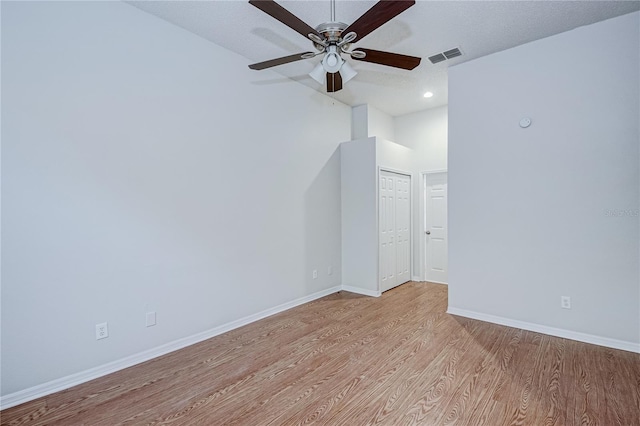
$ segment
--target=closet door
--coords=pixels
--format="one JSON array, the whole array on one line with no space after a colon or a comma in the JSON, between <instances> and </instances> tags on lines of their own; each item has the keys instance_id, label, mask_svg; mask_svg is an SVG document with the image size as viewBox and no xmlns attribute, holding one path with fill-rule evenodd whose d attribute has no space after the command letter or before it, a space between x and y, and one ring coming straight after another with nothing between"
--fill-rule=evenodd
<instances>
[{"instance_id":1,"label":"closet door","mask_svg":"<svg viewBox=\"0 0 640 426\"><path fill-rule=\"evenodd\" d=\"M379 268L380 290L384 291L396 286L396 245L395 247L396 235L395 217L396 209L396 202L395 179L392 173L385 172L381 172L379 178L379 203L378 207L379 215Z\"/></svg>"},{"instance_id":2,"label":"closet door","mask_svg":"<svg viewBox=\"0 0 640 426\"><path fill-rule=\"evenodd\" d=\"M379 263L380 291L385 291L410 280L411 232L410 222L411 202L411 176L380 170L379 183Z\"/></svg>"},{"instance_id":3,"label":"closet door","mask_svg":"<svg viewBox=\"0 0 640 426\"><path fill-rule=\"evenodd\" d=\"M411 191L411 184L410 177L405 175L397 175L395 180L396 194L396 220L395 224L396 228L396 285L410 281L411 277L410 270L411 258L411 235L410 231L411 209L410 197Z\"/></svg>"}]
</instances>

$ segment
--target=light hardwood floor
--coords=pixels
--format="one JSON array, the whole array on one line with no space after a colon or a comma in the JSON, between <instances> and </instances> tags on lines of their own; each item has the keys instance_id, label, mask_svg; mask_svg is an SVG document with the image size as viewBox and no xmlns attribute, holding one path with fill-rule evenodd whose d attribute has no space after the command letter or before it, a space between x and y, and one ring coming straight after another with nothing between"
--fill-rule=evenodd
<instances>
[{"instance_id":1,"label":"light hardwood floor","mask_svg":"<svg viewBox=\"0 0 640 426\"><path fill-rule=\"evenodd\" d=\"M447 286L412 282L373 298L340 292L165 356L0 413L2 425L158 425L286 425L315 424L355 426L372 424L391 425L640 425L640 355L447 315Z\"/></svg>"}]
</instances>

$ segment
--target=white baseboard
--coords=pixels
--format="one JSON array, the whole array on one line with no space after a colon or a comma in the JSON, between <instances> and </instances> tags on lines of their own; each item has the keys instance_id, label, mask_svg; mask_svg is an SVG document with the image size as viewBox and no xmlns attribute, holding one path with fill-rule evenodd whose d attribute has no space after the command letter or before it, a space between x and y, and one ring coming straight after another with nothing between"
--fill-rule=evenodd
<instances>
[{"instance_id":1,"label":"white baseboard","mask_svg":"<svg viewBox=\"0 0 640 426\"><path fill-rule=\"evenodd\" d=\"M152 359L197 343L278 313L342 290L342 286L335 286L294 300L240 319L236 320L197 334L180 339L112 362L42 384L0 397L0 409L2 410L42 397L89 381Z\"/></svg>"},{"instance_id":2,"label":"white baseboard","mask_svg":"<svg viewBox=\"0 0 640 426\"><path fill-rule=\"evenodd\" d=\"M483 321L502 325L526 330L563 338L597 345L631 352L640 353L640 344L631 342L604 337L563 329L532 323L492 315L453 307L449 307L447 313L454 315L475 319Z\"/></svg>"},{"instance_id":3,"label":"white baseboard","mask_svg":"<svg viewBox=\"0 0 640 426\"><path fill-rule=\"evenodd\" d=\"M448 285L448 283L444 282L443 282L432 280L428 281L424 281L427 282L437 284Z\"/></svg>"},{"instance_id":4,"label":"white baseboard","mask_svg":"<svg viewBox=\"0 0 640 426\"><path fill-rule=\"evenodd\" d=\"M380 297L381 293L380 291L376 291L364 289L356 287L348 286L344 285L340 288L345 291L358 294L374 297Z\"/></svg>"},{"instance_id":5,"label":"white baseboard","mask_svg":"<svg viewBox=\"0 0 640 426\"><path fill-rule=\"evenodd\" d=\"M426 280L419 276L413 276L412 279L412 281L419 282L427 282L431 283L438 284L448 285L448 283L431 280Z\"/></svg>"}]
</instances>

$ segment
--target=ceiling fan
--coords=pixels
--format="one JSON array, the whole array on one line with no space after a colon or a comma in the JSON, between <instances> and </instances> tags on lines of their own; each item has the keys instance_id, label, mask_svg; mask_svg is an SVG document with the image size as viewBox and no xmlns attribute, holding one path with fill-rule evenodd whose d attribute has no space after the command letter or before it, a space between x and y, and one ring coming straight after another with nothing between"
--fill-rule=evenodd
<instances>
[{"instance_id":1,"label":"ceiling fan","mask_svg":"<svg viewBox=\"0 0 640 426\"><path fill-rule=\"evenodd\" d=\"M250 0L249 3L281 22L312 41L316 52L303 52L250 65L249 69L260 70L313 57L323 54L323 59L309 75L321 84L326 83L327 92L335 92L341 90L343 85L358 73L340 56L344 54L356 60L379 64L408 70L412 70L420 64L421 58L370 49L358 48L350 50L351 44L360 41L367 35L415 4L415 0L382 0L377 3L350 25L335 21L335 0L331 0L331 22L320 24L314 29L273 0Z\"/></svg>"}]
</instances>

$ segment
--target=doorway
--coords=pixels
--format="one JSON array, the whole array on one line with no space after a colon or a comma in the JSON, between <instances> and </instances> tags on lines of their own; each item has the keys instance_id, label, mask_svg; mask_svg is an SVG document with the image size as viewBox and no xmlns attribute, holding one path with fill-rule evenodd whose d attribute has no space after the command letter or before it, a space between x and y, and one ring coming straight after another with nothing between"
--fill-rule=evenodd
<instances>
[{"instance_id":1,"label":"doorway","mask_svg":"<svg viewBox=\"0 0 640 426\"><path fill-rule=\"evenodd\" d=\"M447 172L438 172L436 173L424 173L424 179L423 183L424 187L424 248L424 279L431 282L444 284L448 284L448 256L447 213Z\"/></svg>"}]
</instances>

